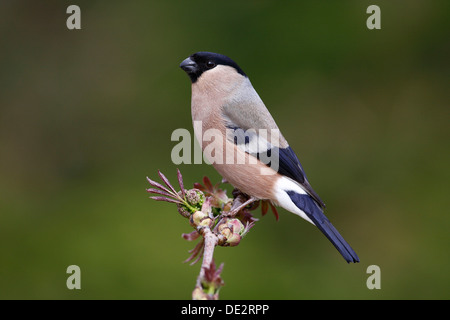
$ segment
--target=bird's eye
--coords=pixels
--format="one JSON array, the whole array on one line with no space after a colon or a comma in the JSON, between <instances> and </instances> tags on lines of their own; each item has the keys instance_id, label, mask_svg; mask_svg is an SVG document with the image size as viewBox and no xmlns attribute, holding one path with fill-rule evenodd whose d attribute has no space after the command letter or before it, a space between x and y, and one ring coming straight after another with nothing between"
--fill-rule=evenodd
<instances>
[{"instance_id":1,"label":"bird's eye","mask_svg":"<svg viewBox=\"0 0 450 320\"><path fill-rule=\"evenodd\" d=\"M206 64L207 68L210 69L214 68L216 65L213 61L208 61Z\"/></svg>"}]
</instances>

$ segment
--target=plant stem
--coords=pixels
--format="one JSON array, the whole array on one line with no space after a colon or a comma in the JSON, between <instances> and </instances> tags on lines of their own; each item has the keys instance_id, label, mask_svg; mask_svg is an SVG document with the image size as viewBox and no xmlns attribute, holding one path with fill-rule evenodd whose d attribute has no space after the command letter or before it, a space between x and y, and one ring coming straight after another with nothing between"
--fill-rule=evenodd
<instances>
[{"instance_id":1,"label":"plant stem","mask_svg":"<svg viewBox=\"0 0 450 320\"><path fill-rule=\"evenodd\" d=\"M218 239L216 235L211 231L209 227L205 227L203 235L204 241L204 248L203 259L200 271L200 273L197 279L197 286L201 288L201 279L203 279L205 274L205 268L210 268L213 258L214 249L218 242Z\"/></svg>"}]
</instances>

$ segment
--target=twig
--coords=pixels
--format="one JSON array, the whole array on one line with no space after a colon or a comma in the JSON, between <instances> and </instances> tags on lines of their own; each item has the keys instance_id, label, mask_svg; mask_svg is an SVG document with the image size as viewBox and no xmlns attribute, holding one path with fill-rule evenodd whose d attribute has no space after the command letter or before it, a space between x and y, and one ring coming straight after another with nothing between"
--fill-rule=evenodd
<instances>
[{"instance_id":1,"label":"twig","mask_svg":"<svg viewBox=\"0 0 450 320\"><path fill-rule=\"evenodd\" d=\"M159 195L150 197L155 200L175 203L180 214L189 220L189 224L195 229L191 232L182 234L183 238L189 241L201 238L195 247L188 252L192 255L184 261L194 264L202 257L202 263L192 296L193 299L219 299L219 289L225 284L220 276L223 269L223 264L216 268L213 257L214 251L216 246L236 247L258 219L254 218L250 211L257 208L259 201L246 195L235 188L232 199L226 195L226 191L219 188L219 184L213 185L208 177L203 178L204 185L194 182L194 188L185 190L181 172L177 168L177 178L181 191L177 192L165 175L158 170L158 174L165 186L149 178L147 180L153 188L148 188L147 192ZM266 213L269 205L274 208L270 203L262 202L262 213ZM277 220L279 215L274 210ZM251 207L247 206L254 203Z\"/></svg>"},{"instance_id":2,"label":"twig","mask_svg":"<svg viewBox=\"0 0 450 320\"><path fill-rule=\"evenodd\" d=\"M218 237L211 231L209 227L205 227L203 233L204 243L204 247L203 258L201 267L199 275L197 279L197 284L196 282L197 287L201 287L201 282L202 280L205 276L205 270L211 267L211 264L213 260L214 249L215 247L218 243Z\"/></svg>"}]
</instances>

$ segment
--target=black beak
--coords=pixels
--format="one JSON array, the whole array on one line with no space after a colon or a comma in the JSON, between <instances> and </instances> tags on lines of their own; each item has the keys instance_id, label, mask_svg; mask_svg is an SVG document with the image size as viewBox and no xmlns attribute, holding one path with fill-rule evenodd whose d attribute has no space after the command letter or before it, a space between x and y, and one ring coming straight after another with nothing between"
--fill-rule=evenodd
<instances>
[{"instance_id":1,"label":"black beak","mask_svg":"<svg viewBox=\"0 0 450 320\"><path fill-rule=\"evenodd\" d=\"M195 61L193 61L189 56L188 58L181 62L180 67L181 68L187 73L192 73L196 72L197 68L197 65Z\"/></svg>"}]
</instances>

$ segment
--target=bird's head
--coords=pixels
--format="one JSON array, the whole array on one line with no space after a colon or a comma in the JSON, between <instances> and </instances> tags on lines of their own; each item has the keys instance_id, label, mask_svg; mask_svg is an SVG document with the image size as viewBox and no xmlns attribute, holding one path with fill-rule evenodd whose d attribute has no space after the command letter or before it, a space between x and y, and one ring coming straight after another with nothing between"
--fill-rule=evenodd
<instances>
[{"instance_id":1,"label":"bird's head","mask_svg":"<svg viewBox=\"0 0 450 320\"><path fill-rule=\"evenodd\" d=\"M243 70L233 60L226 56L221 54L209 52L198 52L193 54L180 63L180 68L186 72L193 84L196 84L201 82L206 83L212 86L221 87L238 82L247 77Z\"/></svg>"}]
</instances>

